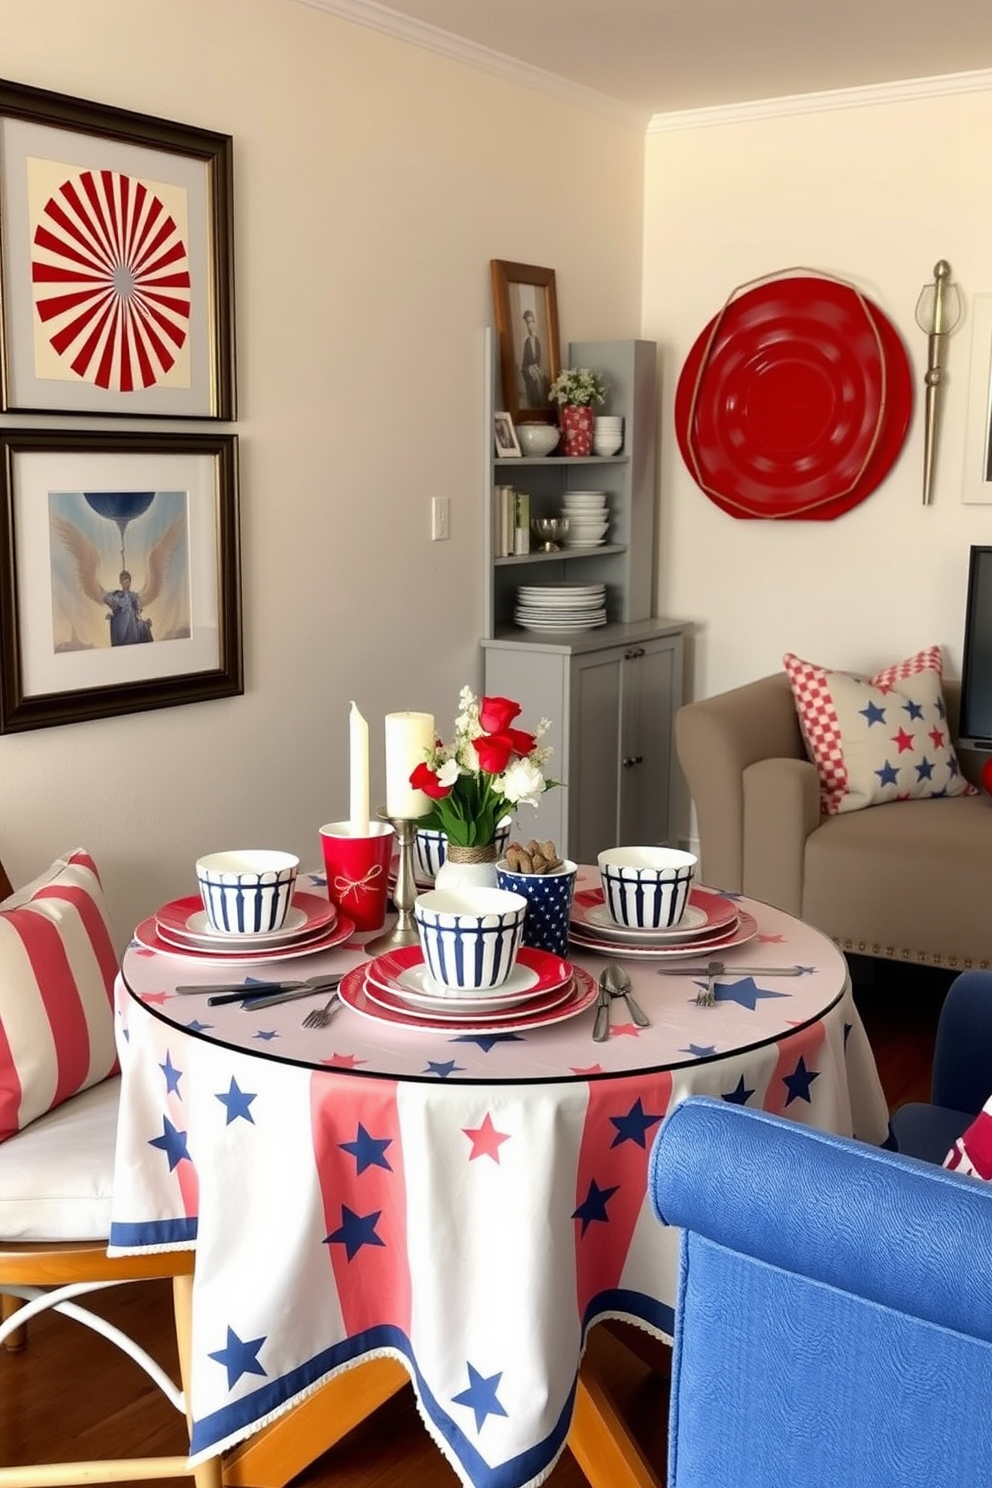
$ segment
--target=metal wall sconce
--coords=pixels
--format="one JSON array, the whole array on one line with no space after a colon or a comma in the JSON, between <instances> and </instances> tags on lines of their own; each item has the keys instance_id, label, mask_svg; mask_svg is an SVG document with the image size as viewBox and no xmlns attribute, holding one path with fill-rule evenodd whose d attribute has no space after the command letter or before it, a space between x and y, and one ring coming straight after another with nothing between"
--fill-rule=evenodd
<instances>
[{"instance_id":1,"label":"metal wall sconce","mask_svg":"<svg viewBox=\"0 0 992 1488\"><path fill-rule=\"evenodd\" d=\"M917 301L915 316L918 325L928 336L928 363L925 378L925 433L923 491L923 505L929 505L931 501L938 426L939 396L944 374L943 355L946 338L959 322L961 310L958 288L950 282L951 269L947 261L941 260L934 265L934 281L924 286Z\"/></svg>"}]
</instances>

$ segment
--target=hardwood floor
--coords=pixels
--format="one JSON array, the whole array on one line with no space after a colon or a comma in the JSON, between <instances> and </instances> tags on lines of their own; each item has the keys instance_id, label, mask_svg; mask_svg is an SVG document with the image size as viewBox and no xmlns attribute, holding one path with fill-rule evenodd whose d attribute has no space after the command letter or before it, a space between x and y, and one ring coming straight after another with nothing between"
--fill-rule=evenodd
<instances>
[{"instance_id":1,"label":"hardwood floor","mask_svg":"<svg viewBox=\"0 0 992 1488\"><path fill-rule=\"evenodd\" d=\"M132 1364L103 1339L48 1314L32 1324L29 1348L13 1355L0 1348L0 1464L7 1466L86 1453L95 1456L183 1451L185 1431L177 1416ZM856 1000L870 1039L890 1106L927 1098L937 1015L952 974L891 965L850 957ZM411 1389L406 1388L296 1479L297 1488L453 1488L458 1478L428 1438L417 1414ZM645 1347L657 1369L626 1344L651 1345L645 1334L619 1325L594 1329L589 1348L596 1362L608 1369L613 1391L635 1436L663 1479L666 1449L668 1351L658 1346ZM90 1305L140 1338L164 1366L176 1370L170 1335L170 1292L167 1285L137 1283L104 1294ZM567 1449L547 1481L548 1488L585 1488L585 1479Z\"/></svg>"}]
</instances>

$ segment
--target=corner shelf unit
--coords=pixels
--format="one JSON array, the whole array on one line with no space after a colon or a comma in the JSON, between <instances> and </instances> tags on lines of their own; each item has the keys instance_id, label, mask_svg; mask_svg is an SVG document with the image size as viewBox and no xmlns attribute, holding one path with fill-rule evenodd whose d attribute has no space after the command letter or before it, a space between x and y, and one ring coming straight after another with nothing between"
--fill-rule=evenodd
<instances>
[{"instance_id":1,"label":"corner shelf unit","mask_svg":"<svg viewBox=\"0 0 992 1488\"><path fill-rule=\"evenodd\" d=\"M545 794L537 810L522 810L513 830L524 837L553 838L563 856L594 863L598 851L621 842L662 843L670 841L678 809L677 771L672 740L674 715L682 700L684 622L652 617L655 490L656 346L644 341L571 343L567 365L592 367L602 375L609 394L602 410L624 418L624 444L615 457L499 457L493 452L493 412L502 406L492 336L486 345L485 559L485 629L483 637L485 692L515 698L528 721L550 718L551 772L566 784ZM496 487L507 484L530 495L532 517L559 515L566 491L603 488L608 494L610 526L604 547L494 557ZM606 587L608 624L587 631L528 632L513 622L517 585L602 582Z\"/></svg>"},{"instance_id":2,"label":"corner shelf unit","mask_svg":"<svg viewBox=\"0 0 992 1488\"><path fill-rule=\"evenodd\" d=\"M624 445L614 457L499 457L493 452L492 413L500 406L494 338L488 333L486 349L486 401L489 442L485 480L489 520L485 525L485 637L526 635L512 624L515 596L520 581L605 583L609 622L623 623L647 617L651 612L654 521L656 344L643 341L570 343L567 365L592 366L602 375L608 389L607 402L598 411L624 417ZM567 490L606 490L611 524L603 547L494 557L496 489L503 484L530 495L531 517L560 515ZM540 581L526 571L543 564Z\"/></svg>"}]
</instances>

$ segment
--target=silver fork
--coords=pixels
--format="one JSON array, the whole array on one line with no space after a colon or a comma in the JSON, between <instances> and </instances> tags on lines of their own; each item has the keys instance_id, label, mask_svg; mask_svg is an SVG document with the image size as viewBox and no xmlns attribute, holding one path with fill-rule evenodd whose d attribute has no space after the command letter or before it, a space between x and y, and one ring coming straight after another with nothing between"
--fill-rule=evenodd
<instances>
[{"instance_id":1,"label":"silver fork","mask_svg":"<svg viewBox=\"0 0 992 1488\"><path fill-rule=\"evenodd\" d=\"M323 1007L312 1010L303 1020L302 1025L303 1029L319 1029L328 1025L336 1010L336 1006L339 1002L339 995L336 989Z\"/></svg>"},{"instance_id":2,"label":"silver fork","mask_svg":"<svg viewBox=\"0 0 992 1488\"><path fill-rule=\"evenodd\" d=\"M726 965L720 960L711 960L707 966L705 987L698 992L695 1001L697 1006L704 1007L712 1007L715 1002L715 994L713 984L714 979L724 971Z\"/></svg>"}]
</instances>

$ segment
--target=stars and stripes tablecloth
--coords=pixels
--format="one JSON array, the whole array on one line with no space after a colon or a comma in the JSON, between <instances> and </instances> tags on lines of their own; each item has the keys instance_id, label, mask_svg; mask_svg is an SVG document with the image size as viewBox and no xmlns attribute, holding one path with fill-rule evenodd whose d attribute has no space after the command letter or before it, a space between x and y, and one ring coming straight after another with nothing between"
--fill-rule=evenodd
<instances>
[{"instance_id":1,"label":"stars and stripes tablecloth","mask_svg":"<svg viewBox=\"0 0 992 1488\"><path fill-rule=\"evenodd\" d=\"M669 1337L676 1289L678 1236L655 1221L644 1189L650 1144L669 1108L690 1092L718 1095L879 1143L887 1133L885 1103L839 952L818 933L765 906L751 905L765 939L749 944L747 964L802 964L801 977L769 979L725 973L713 1009L698 1009L689 979L659 977L654 963L626 962L652 1028L638 1030L616 1011L608 1045L591 1043L592 1011L568 1023L507 1036L397 1030L343 1009L320 1035L300 1029L306 1002L251 1013L174 994L174 984L189 980L190 961L128 949L117 985L122 1078L111 1252L196 1246L191 1394L195 1461L242 1440L337 1372L376 1354L400 1358L411 1374L425 1425L463 1483L474 1488L526 1488L543 1480L566 1443L585 1331L597 1317L621 1317ZM288 976L357 963L363 951L356 945L278 969Z\"/></svg>"}]
</instances>

